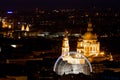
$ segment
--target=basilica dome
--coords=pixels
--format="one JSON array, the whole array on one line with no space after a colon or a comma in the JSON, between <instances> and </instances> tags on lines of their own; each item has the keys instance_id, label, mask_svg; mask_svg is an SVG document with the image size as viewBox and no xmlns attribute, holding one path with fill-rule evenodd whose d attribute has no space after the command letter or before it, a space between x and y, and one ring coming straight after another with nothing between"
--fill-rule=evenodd
<instances>
[{"instance_id":1,"label":"basilica dome","mask_svg":"<svg viewBox=\"0 0 120 80\"><path fill-rule=\"evenodd\" d=\"M86 32L83 37L84 40L96 40L97 39L97 35L91 32Z\"/></svg>"}]
</instances>

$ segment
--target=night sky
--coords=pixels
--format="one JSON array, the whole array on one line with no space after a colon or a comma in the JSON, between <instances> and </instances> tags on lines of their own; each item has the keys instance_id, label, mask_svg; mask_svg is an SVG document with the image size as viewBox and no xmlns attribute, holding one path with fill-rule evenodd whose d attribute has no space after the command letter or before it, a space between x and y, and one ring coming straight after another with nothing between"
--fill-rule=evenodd
<instances>
[{"instance_id":1,"label":"night sky","mask_svg":"<svg viewBox=\"0 0 120 80\"><path fill-rule=\"evenodd\" d=\"M120 4L120 0L0 0L0 9L34 9L38 7L39 8L45 8L50 9L55 8L53 9L58 8L84 8L96 6L96 7L105 8L110 8L108 7L113 8L120 8L119 6Z\"/></svg>"}]
</instances>

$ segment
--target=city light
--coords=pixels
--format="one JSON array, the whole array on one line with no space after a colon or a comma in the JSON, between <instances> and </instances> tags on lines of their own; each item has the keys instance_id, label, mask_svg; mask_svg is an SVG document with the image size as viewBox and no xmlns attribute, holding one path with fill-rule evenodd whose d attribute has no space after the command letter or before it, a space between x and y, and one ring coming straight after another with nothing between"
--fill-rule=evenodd
<instances>
[{"instance_id":1,"label":"city light","mask_svg":"<svg viewBox=\"0 0 120 80\"><path fill-rule=\"evenodd\" d=\"M14 45L10 45L14 48L18 47L17 46L17 45L12 44Z\"/></svg>"},{"instance_id":2,"label":"city light","mask_svg":"<svg viewBox=\"0 0 120 80\"><path fill-rule=\"evenodd\" d=\"M13 11L7 11L7 14L13 14Z\"/></svg>"}]
</instances>

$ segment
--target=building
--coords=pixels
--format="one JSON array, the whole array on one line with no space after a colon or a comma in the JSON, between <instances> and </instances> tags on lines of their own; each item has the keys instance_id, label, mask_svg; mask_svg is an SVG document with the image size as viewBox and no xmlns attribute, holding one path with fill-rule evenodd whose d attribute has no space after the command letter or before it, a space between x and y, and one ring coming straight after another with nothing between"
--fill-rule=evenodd
<instances>
[{"instance_id":1,"label":"building","mask_svg":"<svg viewBox=\"0 0 120 80\"><path fill-rule=\"evenodd\" d=\"M87 31L84 35L79 37L77 43L76 51L83 54L83 55L87 57L90 61L91 62L95 61L98 62L105 60L109 60L111 61L114 60L110 58L112 58L112 54L111 56L110 54L108 58L106 54L105 56L104 52L101 52L100 49L100 42L98 42L97 35L94 33L93 32L92 24L89 20L88 24ZM62 52L62 56L63 54L63 53L71 51L70 50L69 43L68 34L67 32L64 38L63 37Z\"/></svg>"},{"instance_id":2,"label":"building","mask_svg":"<svg viewBox=\"0 0 120 80\"><path fill-rule=\"evenodd\" d=\"M69 52L70 47L69 46L69 41L68 36L68 32L66 30L65 35L65 37L63 38L62 51L62 55L64 55L64 53Z\"/></svg>"},{"instance_id":3,"label":"building","mask_svg":"<svg viewBox=\"0 0 120 80\"><path fill-rule=\"evenodd\" d=\"M59 57L55 64L54 70L57 74L61 75L66 74L75 74L82 73L88 75L90 74L90 72L96 73L103 72L105 68L106 67L102 64L99 64L99 62L106 60L113 61L113 58L110 52L110 55L107 55L100 51L100 43L97 38L97 35L94 33L93 32L92 23L90 22L88 22L87 32L82 36L79 37L77 43L76 52L75 52L71 54L68 54L72 52L70 52L69 41L68 36L68 32L66 33L64 39L63 37L62 51L61 58ZM92 62L92 66L93 67L89 68L91 64ZM93 62L97 62L96 64ZM90 70L91 68L91 72ZM88 64L90 65L87 65Z\"/></svg>"},{"instance_id":4,"label":"building","mask_svg":"<svg viewBox=\"0 0 120 80\"><path fill-rule=\"evenodd\" d=\"M88 26L87 31L83 36L81 39L81 36L78 40L77 45L77 52L82 52L86 57L93 56L97 56L100 52L100 42L97 41L97 35L92 32L93 31L92 24L91 22L88 22Z\"/></svg>"},{"instance_id":5,"label":"building","mask_svg":"<svg viewBox=\"0 0 120 80\"><path fill-rule=\"evenodd\" d=\"M74 52L67 52L65 53L63 54L65 55L61 55L56 61L54 65L53 71L57 73L59 75L64 75L73 74L77 74L81 73L86 75L90 75L90 74L92 71L92 66L90 62L82 53Z\"/></svg>"}]
</instances>

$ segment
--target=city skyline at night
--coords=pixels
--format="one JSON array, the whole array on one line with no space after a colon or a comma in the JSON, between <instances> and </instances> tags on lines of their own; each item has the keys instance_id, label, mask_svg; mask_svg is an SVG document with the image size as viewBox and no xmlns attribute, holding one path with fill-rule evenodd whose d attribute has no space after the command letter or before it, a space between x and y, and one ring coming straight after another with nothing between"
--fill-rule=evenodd
<instances>
[{"instance_id":1,"label":"city skyline at night","mask_svg":"<svg viewBox=\"0 0 120 80\"><path fill-rule=\"evenodd\" d=\"M119 73L120 75L120 16L120 0L0 0L0 80L120 80Z\"/></svg>"}]
</instances>

